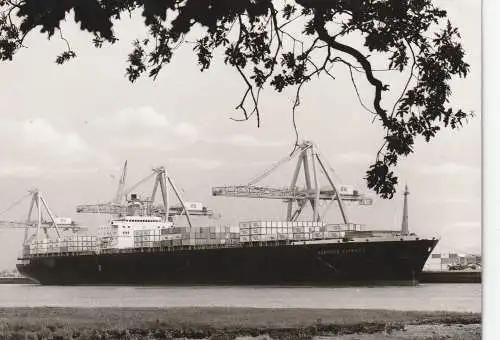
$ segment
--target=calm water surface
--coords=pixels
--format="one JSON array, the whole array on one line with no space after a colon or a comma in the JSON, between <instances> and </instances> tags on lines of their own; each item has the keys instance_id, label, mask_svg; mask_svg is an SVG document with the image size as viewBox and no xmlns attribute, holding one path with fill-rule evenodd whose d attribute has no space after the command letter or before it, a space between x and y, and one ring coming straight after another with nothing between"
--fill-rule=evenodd
<instances>
[{"instance_id":1,"label":"calm water surface","mask_svg":"<svg viewBox=\"0 0 500 340\"><path fill-rule=\"evenodd\" d=\"M481 312L481 284L422 284L417 286L397 287L357 287L335 288L300 287L218 287L214 286L168 287L91 286L67 287L14 284L0 284L0 307L38 307L43 306L66 307L229 307L292 308L349 308L409 310L436 310Z\"/></svg>"}]
</instances>

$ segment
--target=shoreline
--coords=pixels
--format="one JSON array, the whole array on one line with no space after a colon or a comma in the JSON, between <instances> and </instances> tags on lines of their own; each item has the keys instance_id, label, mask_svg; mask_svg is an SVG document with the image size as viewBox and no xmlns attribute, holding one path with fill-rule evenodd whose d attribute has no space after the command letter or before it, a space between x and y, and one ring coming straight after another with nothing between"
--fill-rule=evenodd
<instances>
[{"instance_id":1,"label":"shoreline","mask_svg":"<svg viewBox=\"0 0 500 340\"><path fill-rule=\"evenodd\" d=\"M422 283L482 283L482 273L479 271L432 271L428 270L426 271L422 271L421 276L419 282ZM36 284L37 282L29 278L20 276L22 277L0 277L0 284Z\"/></svg>"},{"instance_id":2,"label":"shoreline","mask_svg":"<svg viewBox=\"0 0 500 340\"><path fill-rule=\"evenodd\" d=\"M237 308L200 307L172 308L69 308L46 307L48 308L0 308L0 335L5 339L33 339L48 338L71 339L89 339L98 337L102 339L122 339L126 338L145 339L170 339L177 338L200 339L236 339L240 337L275 339L310 339L321 337L328 339L348 339L344 337L354 333L358 339L410 339L414 337L429 338L436 334L454 338L481 339L481 313L439 312L416 312L370 309L297 309Z\"/></svg>"}]
</instances>

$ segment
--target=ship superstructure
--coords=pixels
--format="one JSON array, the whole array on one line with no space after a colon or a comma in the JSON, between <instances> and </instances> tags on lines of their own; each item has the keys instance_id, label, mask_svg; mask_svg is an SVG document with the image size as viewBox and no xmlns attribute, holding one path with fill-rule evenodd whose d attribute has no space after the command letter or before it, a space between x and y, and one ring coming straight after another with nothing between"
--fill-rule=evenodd
<instances>
[{"instance_id":1,"label":"ship superstructure","mask_svg":"<svg viewBox=\"0 0 500 340\"><path fill-rule=\"evenodd\" d=\"M293 153L245 185L213 187L213 196L244 197L281 200L287 205L286 218L277 220L257 219L242 221L237 225L221 225L209 219L213 213L202 204L185 202L164 167L153 169L152 174L127 190L123 189L125 179L126 165L122 175L118 192L114 200L108 203L77 206L77 212L108 214L112 216L108 224L100 226L96 236L72 236L72 240L57 236L51 248L32 247L33 240L29 241L19 261L18 268L20 272L44 284L323 284L334 285L341 284L415 283L430 253L437 243L436 239L422 239L413 234L404 234L400 231L380 230L364 230L362 226L349 221L345 204L371 205L373 201L350 186L334 184L330 168L313 143L305 142L297 146ZM293 160L297 160L290 185L282 189L258 183L283 164ZM153 193L148 197L135 194L134 189L154 177ZM325 221L326 211L337 204L341 219L338 224ZM207 218L206 225L194 226L190 218L195 215ZM181 227L175 223L176 216L184 216L188 226ZM169 191L174 192L179 204L173 205L169 198ZM161 191L161 205L154 204L157 190ZM297 184L302 169L304 177L304 188ZM311 211L311 217L303 217L307 206ZM327 186L320 185L320 175L328 182Z\"/></svg>"}]
</instances>

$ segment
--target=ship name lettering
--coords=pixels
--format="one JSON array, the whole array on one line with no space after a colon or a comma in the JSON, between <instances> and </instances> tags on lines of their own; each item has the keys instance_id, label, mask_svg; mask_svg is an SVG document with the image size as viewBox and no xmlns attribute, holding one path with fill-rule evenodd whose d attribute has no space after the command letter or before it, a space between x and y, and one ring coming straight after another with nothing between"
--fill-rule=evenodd
<instances>
[{"instance_id":1,"label":"ship name lettering","mask_svg":"<svg viewBox=\"0 0 500 340\"><path fill-rule=\"evenodd\" d=\"M361 248L354 248L336 249L332 249L322 250L318 251L318 254L321 255L331 254L338 255L352 254L359 253L364 253L365 251L365 249L360 247Z\"/></svg>"}]
</instances>

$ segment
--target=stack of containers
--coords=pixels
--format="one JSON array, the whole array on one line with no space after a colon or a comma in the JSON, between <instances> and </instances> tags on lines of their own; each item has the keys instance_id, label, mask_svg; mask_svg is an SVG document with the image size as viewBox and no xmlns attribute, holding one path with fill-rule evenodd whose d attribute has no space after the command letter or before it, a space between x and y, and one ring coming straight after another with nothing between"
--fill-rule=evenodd
<instances>
[{"instance_id":1,"label":"stack of containers","mask_svg":"<svg viewBox=\"0 0 500 340\"><path fill-rule=\"evenodd\" d=\"M70 236L60 239L53 239L55 240L45 239L41 240L32 242L29 246L29 253L32 254L59 253L60 252L73 252L92 251L96 249L97 245L97 237L93 236Z\"/></svg>"},{"instance_id":2,"label":"stack of containers","mask_svg":"<svg viewBox=\"0 0 500 340\"><path fill-rule=\"evenodd\" d=\"M239 225L239 240L241 243L245 243L250 242L250 236L251 222L241 222Z\"/></svg>"},{"instance_id":3,"label":"stack of containers","mask_svg":"<svg viewBox=\"0 0 500 340\"><path fill-rule=\"evenodd\" d=\"M147 230L135 230L133 235L134 237L134 247L144 248L145 247L152 247L160 244L157 243L160 241L162 232L167 229L149 229Z\"/></svg>"},{"instance_id":4,"label":"stack of containers","mask_svg":"<svg viewBox=\"0 0 500 340\"><path fill-rule=\"evenodd\" d=\"M44 240L35 241L30 244L30 254L42 254L47 253L48 249L48 242L45 238Z\"/></svg>"},{"instance_id":5,"label":"stack of containers","mask_svg":"<svg viewBox=\"0 0 500 340\"><path fill-rule=\"evenodd\" d=\"M160 241L160 246L179 246L183 243L181 241L186 233L187 228L181 227L172 227L170 228L161 230Z\"/></svg>"},{"instance_id":6,"label":"stack of containers","mask_svg":"<svg viewBox=\"0 0 500 340\"><path fill-rule=\"evenodd\" d=\"M347 226L347 230L352 231L362 231L361 225L360 224L348 223Z\"/></svg>"},{"instance_id":7,"label":"stack of containers","mask_svg":"<svg viewBox=\"0 0 500 340\"><path fill-rule=\"evenodd\" d=\"M300 241L309 240L316 240L337 238L341 238L345 236L345 232L342 231L341 225L327 225L323 222L301 221L253 221L249 222L241 222L239 226L240 230L240 234L239 239L241 243L254 242L264 242L286 240Z\"/></svg>"},{"instance_id":8,"label":"stack of containers","mask_svg":"<svg viewBox=\"0 0 500 340\"><path fill-rule=\"evenodd\" d=\"M330 224L325 226L325 239L329 239L342 238L345 236L345 225L335 224Z\"/></svg>"},{"instance_id":9,"label":"stack of containers","mask_svg":"<svg viewBox=\"0 0 500 340\"><path fill-rule=\"evenodd\" d=\"M50 253L59 253L60 251L60 243L59 239L55 240L50 240L48 241L47 252Z\"/></svg>"},{"instance_id":10,"label":"stack of containers","mask_svg":"<svg viewBox=\"0 0 500 340\"><path fill-rule=\"evenodd\" d=\"M138 230L134 231L134 247L138 248L147 247L163 247L217 245L236 245L240 243L240 235L238 226L205 226L203 227L174 227L165 229L145 230Z\"/></svg>"},{"instance_id":11,"label":"stack of containers","mask_svg":"<svg viewBox=\"0 0 500 340\"><path fill-rule=\"evenodd\" d=\"M61 244L61 248L67 249L67 251L72 252L90 251L95 249L96 245L96 236L70 236L62 240Z\"/></svg>"}]
</instances>

